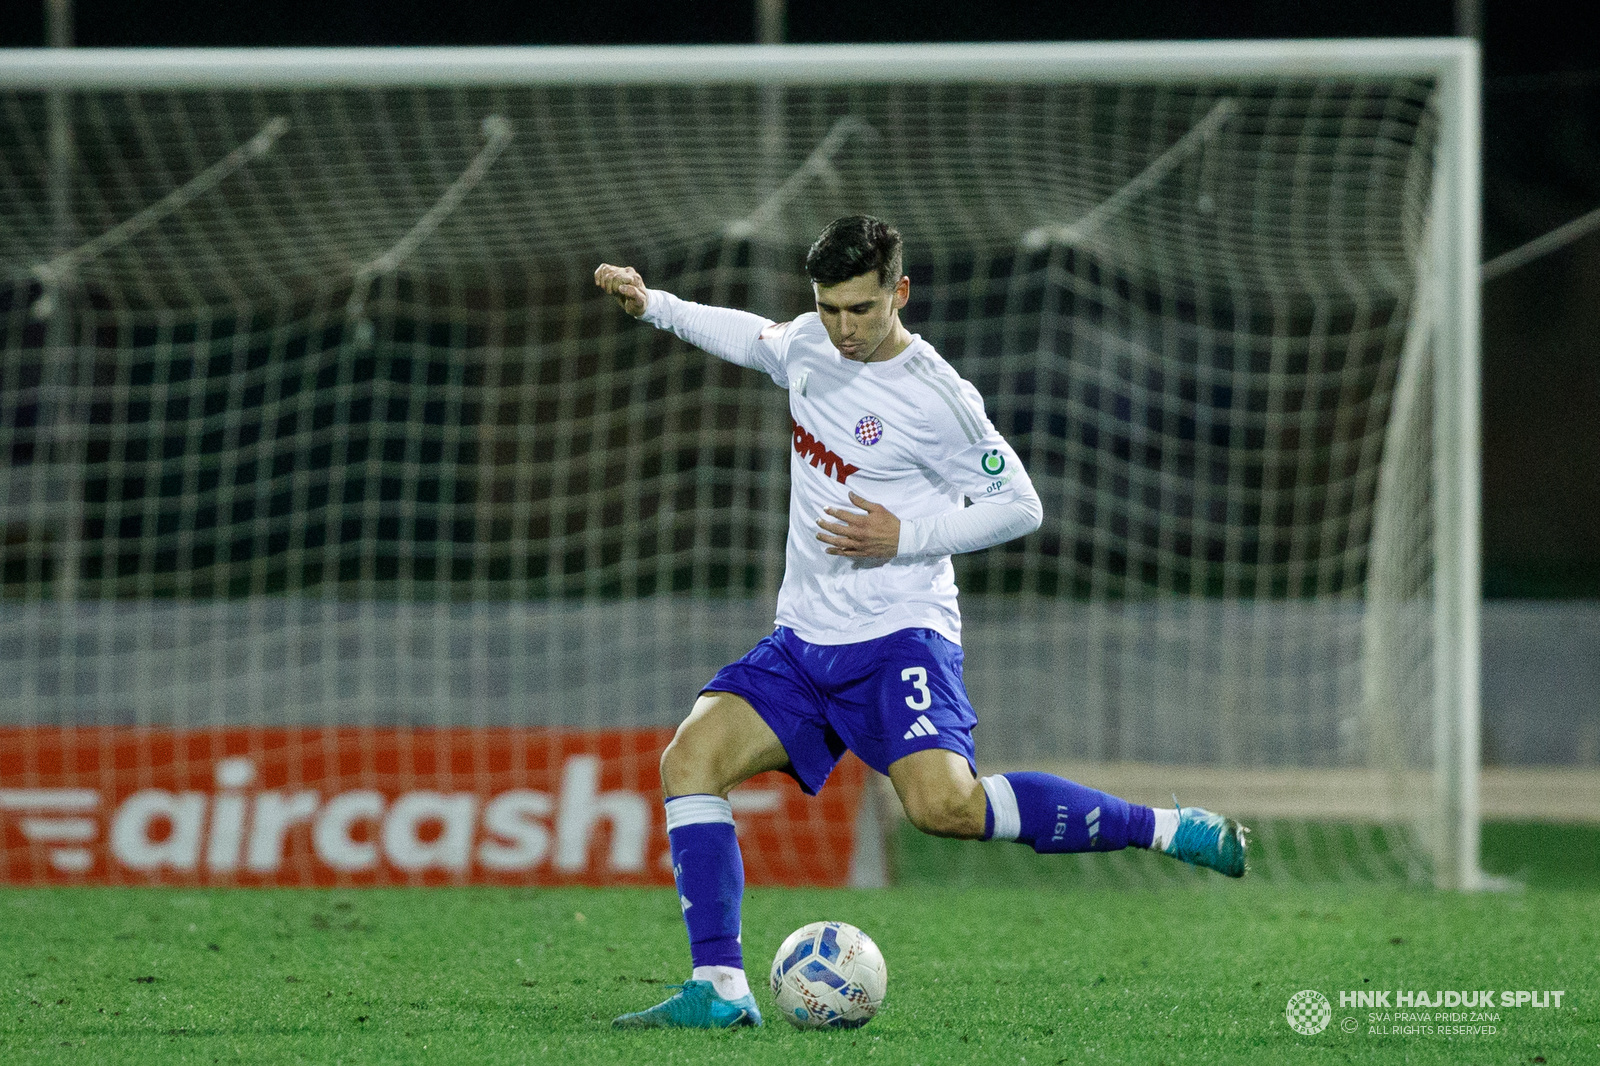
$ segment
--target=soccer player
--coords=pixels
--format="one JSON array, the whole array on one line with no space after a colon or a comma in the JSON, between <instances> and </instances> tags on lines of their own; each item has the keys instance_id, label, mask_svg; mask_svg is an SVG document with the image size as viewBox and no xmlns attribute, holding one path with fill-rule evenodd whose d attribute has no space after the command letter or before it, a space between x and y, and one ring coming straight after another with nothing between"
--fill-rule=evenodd
<instances>
[{"instance_id":1,"label":"soccer player","mask_svg":"<svg viewBox=\"0 0 1600 1066\"><path fill-rule=\"evenodd\" d=\"M617 1027L727 1027L762 1023L743 968L740 911L744 877L728 792L758 772L784 770L815 795L847 748L890 779L910 821L924 832L953 838L1017 841L1046 854L1148 847L1238 878L1245 872L1245 830L1236 822L1196 807L1154 810L1047 773L1026 772L977 777L971 730L977 719L963 687L959 613L950 555L994 546L1039 528L1042 504L1017 454L987 419L979 392L899 319L910 293L899 233L874 217L853 216L831 222L805 257L817 310L780 325L744 311L698 305L646 286L636 269L605 264L594 281L628 312L725 360L766 373L788 392L792 424L790 519L775 631L709 681L661 757L661 773L674 874L691 947L692 978L663 1004L615 1019Z\"/></svg>"}]
</instances>

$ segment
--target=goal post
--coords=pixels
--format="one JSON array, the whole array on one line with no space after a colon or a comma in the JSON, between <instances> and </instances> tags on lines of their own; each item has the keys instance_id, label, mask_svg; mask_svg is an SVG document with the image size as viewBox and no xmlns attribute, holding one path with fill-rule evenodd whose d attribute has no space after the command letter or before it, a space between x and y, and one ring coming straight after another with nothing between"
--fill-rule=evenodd
<instances>
[{"instance_id":1,"label":"goal post","mask_svg":"<svg viewBox=\"0 0 1600 1066\"><path fill-rule=\"evenodd\" d=\"M1441 137L1434 195L1439 222L1434 225L1437 299L1435 407L1437 586L1435 609L1435 684L1436 790L1442 818L1436 881L1442 888L1480 888L1479 852L1480 682L1481 521L1480 284L1481 242L1481 74L1476 46L1459 48L1456 57L1439 75Z\"/></svg>"},{"instance_id":2,"label":"goal post","mask_svg":"<svg viewBox=\"0 0 1600 1066\"><path fill-rule=\"evenodd\" d=\"M602 877L573 857L591 826L636 877L637 796L654 788L653 748L714 670L762 635L782 572L790 432L780 393L621 315L588 279L599 260L634 262L654 286L784 319L807 309L802 253L828 218L861 210L885 216L905 233L914 294L905 319L978 386L1045 496L1046 526L1021 542L958 560L980 757L1211 789L1243 784L1269 875L1310 876L1319 820L1283 796L1319 796L1356 830L1335 876L1423 876L1445 889L1478 887L1479 58L1473 41L1423 40L833 46L0 52L0 501L6 531L0 613L0 825L11 876L137 878L110 858L71 858L74 832L145 856L184 852L199 866L149 859L164 876L230 879L253 848L291 857L281 877ZM110 771L144 749L122 729L166 737L153 823L121 820L137 791ZM789 799L747 798L743 817L789 818ZM91 808L76 759L108 783ZM193 827L186 796L209 790ZM544 731L520 749L504 730Z\"/></svg>"}]
</instances>

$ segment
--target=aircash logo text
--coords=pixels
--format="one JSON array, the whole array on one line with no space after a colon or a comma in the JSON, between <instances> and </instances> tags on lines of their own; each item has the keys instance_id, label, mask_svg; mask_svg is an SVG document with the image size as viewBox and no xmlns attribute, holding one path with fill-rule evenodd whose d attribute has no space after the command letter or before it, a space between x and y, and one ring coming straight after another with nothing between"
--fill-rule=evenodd
<instances>
[{"instance_id":1,"label":"aircash logo text","mask_svg":"<svg viewBox=\"0 0 1600 1066\"><path fill-rule=\"evenodd\" d=\"M291 834L307 832L315 862L337 872L363 873L387 864L398 870L465 872L474 864L491 872L524 872L547 864L563 874L581 874L591 866L591 846L602 830L609 830L609 846L594 857L604 869L619 873L645 872L654 798L635 790L601 790L599 757L576 754L565 759L557 792L513 788L488 797L469 791L415 789L392 795L366 787L328 793L316 788L256 789L257 767L249 757L224 758L215 763L215 790L144 788L124 798L109 813L106 845L115 864L129 871L274 875L284 869ZM94 789L0 789L0 810L18 811L23 837L46 846L49 864L61 872L81 872L93 866L101 795ZM772 813L782 802L776 792L747 790L729 795L736 813Z\"/></svg>"},{"instance_id":2,"label":"aircash logo text","mask_svg":"<svg viewBox=\"0 0 1600 1066\"><path fill-rule=\"evenodd\" d=\"M26 727L0 730L0 883L149 883L284 885L479 883L669 884L672 880L656 764L670 730L271 729L180 732L111 727L68 730ZM804 795L777 774L762 776L729 794L752 881L770 884L844 884L848 879L852 816L865 773L850 765L830 825L812 832Z\"/></svg>"},{"instance_id":3,"label":"aircash logo text","mask_svg":"<svg viewBox=\"0 0 1600 1066\"><path fill-rule=\"evenodd\" d=\"M847 463L836 453L827 447L796 421L793 425L793 446L796 453L803 459L809 459L810 465L821 469L843 485L847 477L859 470L858 466Z\"/></svg>"}]
</instances>

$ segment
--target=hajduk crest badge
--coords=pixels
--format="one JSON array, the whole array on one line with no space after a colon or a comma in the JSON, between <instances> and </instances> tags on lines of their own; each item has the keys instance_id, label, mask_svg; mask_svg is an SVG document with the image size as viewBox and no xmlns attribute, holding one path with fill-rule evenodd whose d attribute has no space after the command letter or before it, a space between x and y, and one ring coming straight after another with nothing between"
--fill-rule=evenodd
<instances>
[{"instance_id":1,"label":"hajduk crest badge","mask_svg":"<svg viewBox=\"0 0 1600 1066\"><path fill-rule=\"evenodd\" d=\"M876 444L882 437L884 430L881 420L873 414L867 414L860 419L855 427L854 432L855 439L862 445L869 446Z\"/></svg>"}]
</instances>

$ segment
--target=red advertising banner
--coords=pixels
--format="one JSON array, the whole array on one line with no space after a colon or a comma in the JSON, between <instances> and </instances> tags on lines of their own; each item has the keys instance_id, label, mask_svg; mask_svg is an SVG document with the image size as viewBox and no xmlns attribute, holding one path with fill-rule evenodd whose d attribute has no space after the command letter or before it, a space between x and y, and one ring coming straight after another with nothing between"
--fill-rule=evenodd
<instances>
[{"instance_id":1,"label":"red advertising banner","mask_svg":"<svg viewBox=\"0 0 1600 1066\"><path fill-rule=\"evenodd\" d=\"M0 728L0 882L15 884L120 884L342 886L477 884L552 885L671 885L672 879L657 765L672 730L444 729L237 729L182 731L135 728L28 728ZM846 885L866 767L848 755L819 797L806 797L785 774L762 774L730 794L750 884L763 885Z\"/></svg>"}]
</instances>

